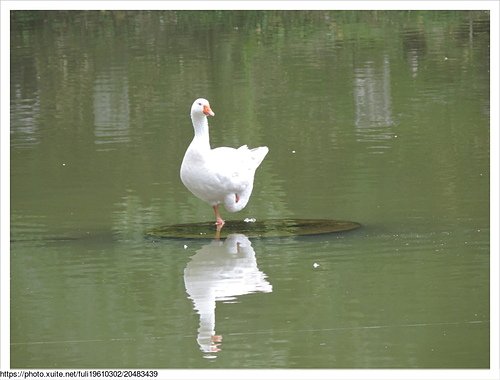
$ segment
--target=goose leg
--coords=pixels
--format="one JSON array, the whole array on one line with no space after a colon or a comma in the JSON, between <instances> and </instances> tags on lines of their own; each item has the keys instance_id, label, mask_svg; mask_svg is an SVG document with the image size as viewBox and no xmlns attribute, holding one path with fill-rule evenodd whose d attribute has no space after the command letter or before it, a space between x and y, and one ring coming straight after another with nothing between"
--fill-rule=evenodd
<instances>
[{"instance_id":1,"label":"goose leg","mask_svg":"<svg viewBox=\"0 0 500 380\"><path fill-rule=\"evenodd\" d=\"M224 224L225 223L223 219L221 218L218 207L220 206L218 205L217 205L213 206L213 207L216 219L216 224L218 228L221 228Z\"/></svg>"}]
</instances>

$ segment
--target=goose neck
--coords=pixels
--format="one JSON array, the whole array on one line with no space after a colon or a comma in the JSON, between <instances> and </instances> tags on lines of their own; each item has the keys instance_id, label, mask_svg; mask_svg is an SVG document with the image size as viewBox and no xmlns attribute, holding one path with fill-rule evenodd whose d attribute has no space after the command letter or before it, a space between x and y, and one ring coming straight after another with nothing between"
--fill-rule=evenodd
<instances>
[{"instance_id":1,"label":"goose neck","mask_svg":"<svg viewBox=\"0 0 500 380\"><path fill-rule=\"evenodd\" d=\"M195 133L194 140L198 141L198 142L208 146L209 148L209 129L207 117L203 115L204 116L193 116L192 114L192 121Z\"/></svg>"}]
</instances>

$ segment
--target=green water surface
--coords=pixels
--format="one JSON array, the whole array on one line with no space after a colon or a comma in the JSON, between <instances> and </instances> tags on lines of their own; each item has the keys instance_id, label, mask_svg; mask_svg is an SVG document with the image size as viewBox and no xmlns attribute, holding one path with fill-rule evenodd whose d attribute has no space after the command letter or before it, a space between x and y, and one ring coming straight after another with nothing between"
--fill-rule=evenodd
<instances>
[{"instance_id":1,"label":"green water surface","mask_svg":"<svg viewBox=\"0 0 500 380\"><path fill-rule=\"evenodd\" d=\"M489 12L329 11L98 11L11 12L10 150L11 168L11 365L15 368L489 368ZM180 163L193 135L189 112L192 101L200 96L209 99L216 116L210 120L212 146L268 145L270 152L256 173L254 192L246 209L236 214L222 213L227 220L328 219L360 222L362 227L348 233L304 237L250 238L237 230L224 240L150 239L144 232L164 225L212 221L212 209L185 190L179 178Z\"/></svg>"}]
</instances>

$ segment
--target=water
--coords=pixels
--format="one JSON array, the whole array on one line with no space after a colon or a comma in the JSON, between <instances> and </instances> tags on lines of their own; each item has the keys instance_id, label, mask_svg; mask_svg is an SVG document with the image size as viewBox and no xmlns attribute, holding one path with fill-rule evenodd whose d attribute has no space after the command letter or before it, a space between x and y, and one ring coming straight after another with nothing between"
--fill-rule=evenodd
<instances>
[{"instance_id":1,"label":"water","mask_svg":"<svg viewBox=\"0 0 500 380\"><path fill-rule=\"evenodd\" d=\"M489 368L489 14L484 12L116 12L12 12L11 24L11 367L53 368ZM193 133L189 117L190 103L199 96L208 98L217 117L210 119L212 146L267 145L271 151L257 172L252 200L239 214L222 213L225 219L322 218L359 221L364 227L347 233L299 238L248 239L239 233L223 241L146 239L144 232L162 225L212 220L212 208L192 196L179 181L179 166Z\"/></svg>"}]
</instances>

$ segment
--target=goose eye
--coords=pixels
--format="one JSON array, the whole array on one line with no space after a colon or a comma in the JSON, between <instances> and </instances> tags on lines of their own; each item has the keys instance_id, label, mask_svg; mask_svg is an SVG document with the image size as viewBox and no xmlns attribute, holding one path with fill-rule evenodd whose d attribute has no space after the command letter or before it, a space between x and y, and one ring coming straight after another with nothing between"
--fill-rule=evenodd
<instances>
[{"instance_id":1,"label":"goose eye","mask_svg":"<svg viewBox=\"0 0 500 380\"><path fill-rule=\"evenodd\" d=\"M197 104L201 106L203 104L200 102Z\"/></svg>"}]
</instances>

